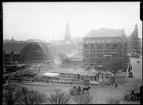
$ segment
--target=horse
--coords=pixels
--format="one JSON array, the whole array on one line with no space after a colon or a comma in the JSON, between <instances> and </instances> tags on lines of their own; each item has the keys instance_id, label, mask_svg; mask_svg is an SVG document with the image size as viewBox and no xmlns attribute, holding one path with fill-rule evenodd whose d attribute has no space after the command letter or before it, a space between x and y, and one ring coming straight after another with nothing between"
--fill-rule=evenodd
<instances>
[{"instance_id":1,"label":"horse","mask_svg":"<svg viewBox=\"0 0 143 105\"><path fill-rule=\"evenodd\" d=\"M82 88L83 92L86 91L88 91L92 88L88 86L89 87L84 87Z\"/></svg>"},{"instance_id":2,"label":"horse","mask_svg":"<svg viewBox=\"0 0 143 105\"><path fill-rule=\"evenodd\" d=\"M140 93L135 93L135 94L138 100L139 98L140 100Z\"/></svg>"}]
</instances>

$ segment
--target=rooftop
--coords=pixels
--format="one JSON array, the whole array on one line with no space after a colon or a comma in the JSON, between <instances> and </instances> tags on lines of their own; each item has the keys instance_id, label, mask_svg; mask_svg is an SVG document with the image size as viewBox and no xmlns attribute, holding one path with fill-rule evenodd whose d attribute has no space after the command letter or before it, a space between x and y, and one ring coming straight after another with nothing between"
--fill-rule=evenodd
<instances>
[{"instance_id":1,"label":"rooftop","mask_svg":"<svg viewBox=\"0 0 143 105\"><path fill-rule=\"evenodd\" d=\"M96 72L91 71L87 71L83 69L67 68L57 68L49 70L49 72L54 73L61 73L74 74L86 75L91 76L96 76L94 75L98 72L94 71Z\"/></svg>"},{"instance_id":2,"label":"rooftop","mask_svg":"<svg viewBox=\"0 0 143 105\"><path fill-rule=\"evenodd\" d=\"M34 43L36 45L41 47L43 51L43 52L45 55L48 54L48 46L49 44L48 43L36 42L27 42L23 43L17 42L13 42L15 43L4 43L3 46L3 51L7 53L11 53L11 51L16 51L14 52L20 53L24 48L30 44L30 45Z\"/></svg>"},{"instance_id":3,"label":"rooftop","mask_svg":"<svg viewBox=\"0 0 143 105\"><path fill-rule=\"evenodd\" d=\"M23 43L18 43L14 42L16 43L4 43L3 46L3 51L14 51L19 52L27 45L29 44L27 42Z\"/></svg>"},{"instance_id":4,"label":"rooftop","mask_svg":"<svg viewBox=\"0 0 143 105\"><path fill-rule=\"evenodd\" d=\"M85 38L92 37L120 37L124 35L125 35L124 29L113 29L99 28L101 29L96 29L89 31L85 37Z\"/></svg>"}]
</instances>

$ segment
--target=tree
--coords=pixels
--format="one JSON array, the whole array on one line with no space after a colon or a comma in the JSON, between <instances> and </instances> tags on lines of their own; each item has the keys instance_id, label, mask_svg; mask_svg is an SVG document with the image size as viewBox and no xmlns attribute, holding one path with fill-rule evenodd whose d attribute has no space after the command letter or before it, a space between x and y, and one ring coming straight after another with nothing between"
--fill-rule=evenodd
<instances>
[{"instance_id":1,"label":"tree","mask_svg":"<svg viewBox=\"0 0 143 105\"><path fill-rule=\"evenodd\" d=\"M83 94L82 94L78 96L75 96L74 99L75 103L78 104L93 104L93 98L88 92Z\"/></svg>"},{"instance_id":2,"label":"tree","mask_svg":"<svg viewBox=\"0 0 143 105\"><path fill-rule=\"evenodd\" d=\"M20 91L21 94L20 101L21 104L31 105L38 104L43 104L44 103L46 99L46 95L44 93L31 89L33 90L28 90L28 89L23 87Z\"/></svg>"},{"instance_id":3,"label":"tree","mask_svg":"<svg viewBox=\"0 0 143 105\"><path fill-rule=\"evenodd\" d=\"M47 98L48 100L48 104L69 104L70 98L70 94L67 94L60 89L55 89L53 93L51 93L51 95Z\"/></svg>"},{"instance_id":4,"label":"tree","mask_svg":"<svg viewBox=\"0 0 143 105\"><path fill-rule=\"evenodd\" d=\"M6 105L13 105L17 104L18 101L19 103L20 92L18 91L14 91L16 90L12 87L8 85L8 86L7 90L4 90L3 99L3 103Z\"/></svg>"},{"instance_id":5,"label":"tree","mask_svg":"<svg viewBox=\"0 0 143 105\"><path fill-rule=\"evenodd\" d=\"M120 100L116 98L110 98L107 100L107 104L120 104Z\"/></svg>"}]
</instances>

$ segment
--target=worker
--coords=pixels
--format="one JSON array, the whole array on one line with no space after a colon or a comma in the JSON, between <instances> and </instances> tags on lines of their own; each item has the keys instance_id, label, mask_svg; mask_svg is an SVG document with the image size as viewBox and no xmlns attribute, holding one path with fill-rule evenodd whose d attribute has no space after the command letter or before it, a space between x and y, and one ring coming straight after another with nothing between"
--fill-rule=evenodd
<instances>
[{"instance_id":1,"label":"worker","mask_svg":"<svg viewBox=\"0 0 143 105\"><path fill-rule=\"evenodd\" d=\"M132 94L134 94L134 90L132 90Z\"/></svg>"},{"instance_id":2,"label":"worker","mask_svg":"<svg viewBox=\"0 0 143 105\"><path fill-rule=\"evenodd\" d=\"M78 91L81 91L81 87L79 85L78 87Z\"/></svg>"},{"instance_id":3,"label":"worker","mask_svg":"<svg viewBox=\"0 0 143 105\"><path fill-rule=\"evenodd\" d=\"M117 83L115 83L115 88L117 88Z\"/></svg>"}]
</instances>

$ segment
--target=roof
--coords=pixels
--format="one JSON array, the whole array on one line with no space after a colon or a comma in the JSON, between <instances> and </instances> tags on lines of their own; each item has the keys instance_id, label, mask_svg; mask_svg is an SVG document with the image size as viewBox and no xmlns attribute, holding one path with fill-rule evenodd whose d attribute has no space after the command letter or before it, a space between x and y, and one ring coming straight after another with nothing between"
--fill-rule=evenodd
<instances>
[{"instance_id":1,"label":"roof","mask_svg":"<svg viewBox=\"0 0 143 105\"><path fill-rule=\"evenodd\" d=\"M58 73L52 73L46 72L45 74L44 72L44 76L55 77L59 75Z\"/></svg>"},{"instance_id":2,"label":"roof","mask_svg":"<svg viewBox=\"0 0 143 105\"><path fill-rule=\"evenodd\" d=\"M120 37L124 35L125 35L124 29L108 29L102 28L100 29L96 29L89 31L85 37L87 38L88 37Z\"/></svg>"},{"instance_id":3,"label":"roof","mask_svg":"<svg viewBox=\"0 0 143 105\"><path fill-rule=\"evenodd\" d=\"M15 42L11 43L3 43L3 51L6 51L4 52L9 51L13 51L20 52L28 43L27 42L23 43L20 43Z\"/></svg>"},{"instance_id":4,"label":"roof","mask_svg":"<svg viewBox=\"0 0 143 105\"><path fill-rule=\"evenodd\" d=\"M44 54L47 55L49 54L48 43L38 43L39 45L42 49Z\"/></svg>"},{"instance_id":5,"label":"roof","mask_svg":"<svg viewBox=\"0 0 143 105\"><path fill-rule=\"evenodd\" d=\"M87 71L83 69L79 69L69 68L60 68L56 69L50 69L49 72L54 73L61 73L74 74L86 75L91 76L96 76L94 75L98 72L88 71Z\"/></svg>"},{"instance_id":6,"label":"roof","mask_svg":"<svg viewBox=\"0 0 143 105\"><path fill-rule=\"evenodd\" d=\"M31 43L27 43L29 44L23 48L22 51L23 53L23 51L26 52L30 49L28 48L34 48L32 47L39 49L37 48L41 48L43 52L44 55L48 55L48 43L36 42L29 42Z\"/></svg>"},{"instance_id":7,"label":"roof","mask_svg":"<svg viewBox=\"0 0 143 105\"><path fill-rule=\"evenodd\" d=\"M11 53L9 52L14 51L21 53L20 52L28 46L30 45L34 45L36 47L35 45L39 46L42 50L44 54L44 55L48 55L49 51L48 50L48 46L49 44L48 43L36 42L26 42L22 43L18 42L15 42L11 43L3 43L3 51L7 53Z\"/></svg>"}]
</instances>

